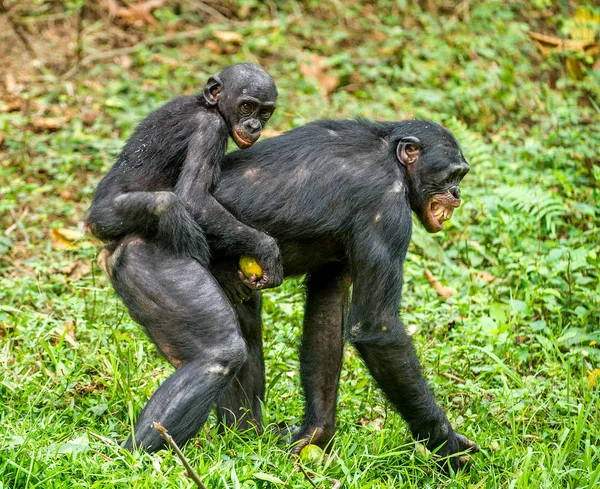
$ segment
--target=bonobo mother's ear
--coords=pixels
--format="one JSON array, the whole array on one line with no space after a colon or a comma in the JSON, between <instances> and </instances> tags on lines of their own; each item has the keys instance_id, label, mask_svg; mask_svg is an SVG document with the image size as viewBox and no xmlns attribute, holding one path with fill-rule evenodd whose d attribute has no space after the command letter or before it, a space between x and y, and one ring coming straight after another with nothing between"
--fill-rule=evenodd
<instances>
[{"instance_id":1,"label":"bonobo mother's ear","mask_svg":"<svg viewBox=\"0 0 600 489\"><path fill-rule=\"evenodd\" d=\"M416 162L419 157L421 153L422 145L421 141L417 137L411 136L404 136L399 142L397 146L396 153L398 160L405 166L409 166Z\"/></svg>"},{"instance_id":2,"label":"bonobo mother's ear","mask_svg":"<svg viewBox=\"0 0 600 489\"><path fill-rule=\"evenodd\" d=\"M204 88L203 93L204 97L206 101L209 105L213 106L217 104L222 90L223 89L223 85L219 77L215 75L210 77L207 82Z\"/></svg>"}]
</instances>

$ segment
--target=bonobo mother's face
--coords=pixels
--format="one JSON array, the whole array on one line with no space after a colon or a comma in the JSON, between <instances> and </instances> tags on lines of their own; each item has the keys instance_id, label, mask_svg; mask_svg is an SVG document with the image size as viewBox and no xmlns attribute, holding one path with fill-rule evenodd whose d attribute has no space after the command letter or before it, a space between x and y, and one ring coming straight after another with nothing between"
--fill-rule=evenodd
<instances>
[{"instance_id":1,"label":"bonobo mother's face","mask_svg":"<svg viewBox=\"0 0 600 489\"><path fill-rule=\"evenodd\" d=\"M444 222L451 218L454 210L461 204L459 183L470 169L454 136L440 125L429 121L411 121L407 123L408 129L401 131L409 135L399 135L396 148L396 154L399 161L407 170L409 182L409 198L412 209L428 232L435 233L441 230Z\"/></svg>"},{"instance_id":2,"label":"bonobo mother's face","mask_svg":"<svg viewBox=\"0 0 600 489\"><path fill-rule=\"evenodd\" d=\"M261 67L248 63L240 63L226 68L218 75L210 78L204 91L206 100L213 100L226 123L231 137L241 149L248 148L258 140L262 130L276 108L277 90L273 79Z\"/></svg>"}]
</instances>

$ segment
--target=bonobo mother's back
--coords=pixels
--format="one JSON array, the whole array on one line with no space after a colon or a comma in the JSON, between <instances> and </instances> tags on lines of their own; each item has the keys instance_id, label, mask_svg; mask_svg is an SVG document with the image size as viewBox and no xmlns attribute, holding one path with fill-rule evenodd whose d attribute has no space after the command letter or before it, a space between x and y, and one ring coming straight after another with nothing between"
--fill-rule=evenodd
<instances>
[{"instance_id":1,"label":"bonobo mother's back","mask_svg":"<svg viewBox=\"0 0 600 489\"><path fill-rule=\"evenodd\" d=\"M221 177L213 194L221 203L244 221L257 226L279 239L326 237L332 233L338 235L347 233L357 212L366 212L370 208L376 209L388 192L401 177L398 165L388 163L395 150L388 141L392 126L362 120L352 121L323 120L311 123L274 138L259 142L249 149L228 154L223 162Z\"/></svg>"}]
</instances>

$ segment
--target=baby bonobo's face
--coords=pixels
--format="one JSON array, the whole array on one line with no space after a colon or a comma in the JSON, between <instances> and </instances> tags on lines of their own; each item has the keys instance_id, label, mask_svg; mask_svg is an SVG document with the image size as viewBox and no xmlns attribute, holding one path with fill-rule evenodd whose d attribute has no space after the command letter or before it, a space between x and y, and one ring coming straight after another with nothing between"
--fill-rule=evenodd
<instances>
[{"instance_id":1,"label":"baby bonobo's face","mask_svg":"<svg viewBox=\"0 0 600 489\"><path fill-rule=\"evenodd\" d=\"M235 109L230 112L228 124L230 130L230 134L238 146L242 149L248 148L257 141L261 134L263 128L275 110L275 98L270 95L268 90L262 89L257 91L254 87L250 87L241 91L235 102Z\"/></svg>"},{"instance_id":2,"label":"baby bonobo's face","mask_svg":"<svg viewBox=\"0 0 600 489\"><path fill-rule=\"evenodd\" d=\"M274 82L270 75L259 66L247 63L240 63L226 68L216 77L209 78L209 98L214 92L214 99L221 115L226 121L230 135L241 149L248 148L258 140L262 130L276 108L277 90ZM218 86L210 84L218 81Z\"/></svg>"}]
</instances>

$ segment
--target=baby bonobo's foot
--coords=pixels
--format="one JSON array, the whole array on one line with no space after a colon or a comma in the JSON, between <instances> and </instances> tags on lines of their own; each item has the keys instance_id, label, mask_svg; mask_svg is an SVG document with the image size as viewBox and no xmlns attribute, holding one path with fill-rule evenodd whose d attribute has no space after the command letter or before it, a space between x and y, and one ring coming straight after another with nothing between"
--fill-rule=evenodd
<instances>
[{"instance_id":1,"label":"baby bonobo's foot","mask_svg":"<svg viewBox=\"0 0 600 489\"><path fill-rule=\"evenodd\" d=\"M248 287L254 290L260 290L266 287L269 283L269 274L264 270L261 279L255 274L253 274L248 277L240 270L238 270L238 275L241 281Z\"/></svg>"}]
</instances>

